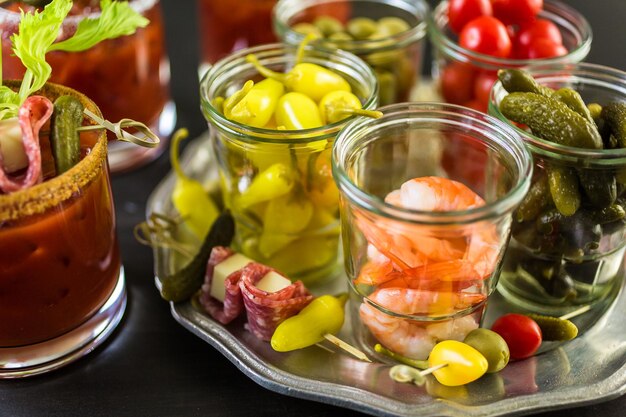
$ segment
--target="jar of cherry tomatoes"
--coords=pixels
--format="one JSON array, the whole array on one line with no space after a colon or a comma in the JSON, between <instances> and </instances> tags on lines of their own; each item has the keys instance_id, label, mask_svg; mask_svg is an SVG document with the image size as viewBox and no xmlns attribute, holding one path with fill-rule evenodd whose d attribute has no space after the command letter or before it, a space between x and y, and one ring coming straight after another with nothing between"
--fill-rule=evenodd
<instances>
[{"instance_id":1,"label":"jar of cherry tomatoes","mask_svg":"<svg viewBox=\"0 0 626 417\"><path fill-rule=\"evenodd\" d=\"M551 0L526 0L513 2L509 0L447 0L441 2L435 9L429 21L429 29L434 55L432 71L433 78L442 97L446 102L462 105L486 112L491 88L495 82L497 69L522 67L532 64L564 64L581 62L590 51L592 39L591 27L580 13L562 2Z\"/></svg>"}]
</instances>

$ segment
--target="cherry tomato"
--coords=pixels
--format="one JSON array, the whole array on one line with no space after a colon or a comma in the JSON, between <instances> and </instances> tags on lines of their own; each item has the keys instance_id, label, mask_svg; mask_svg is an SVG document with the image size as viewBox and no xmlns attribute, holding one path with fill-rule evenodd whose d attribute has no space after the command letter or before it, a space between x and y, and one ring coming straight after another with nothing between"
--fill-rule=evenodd
<instances>
[{"instance_id":1,"label":"cherry tomato","mask_svg":"<svg viewBox=\"0 0 626 417\"><path fill-rule=\"evenodd\" d=\"M542 341L542 333L537 323L529 317L523 315L510 313L512 314L506 314L497 319L490 329L497 333L506 341L510 351L510 357L513 359L523 359L532 356L540 346Z\"/></svg>"},{"instance_id":2,"label":"cherry tomato","mask_svg":"<svg viewBox=\"0 0 626 417\"><path fill-rule=\"evenodd\" d=\"M514 44L514 53L516 57L523 58L528 58L528 50L531 43L538 39L548 39L557 45L562 44L562 36L560 31L554 23L545 19L538 19L530 23L522 26L515 37Z\"/></svg>"},{"instance_id":3,"label":"cherry tomato","mask_svg":"<svg viewBox=\"0 0 626 417\"><path fill-rule=\"evenodd\" d=\"M448 7L448 23L453 32L458 34L469 21L481 16L488 16L492 15L492 8L490 0L450 0Z\"/></svg>"},{"instance_id":4,"label":"cherry tomato","mask_svg":"<svg viewBox=\"0 0 626 417\"><path fill-rule=\"evenodd\" d=\"M491 90L494 84L497 80L497 73L492 71L481 71L477 76L474 83L474 99L480 103L486 109L489 102L489 98Z\"/></svg>"},{"instance_id":5,"label":"cherry tomato","mask_svg":"<svg viewBox=\"0 0 626 417\"><path fill-rule=\"evenodd\" d=\"M532 59L549 58L566 55L568 52L566 48L561 44L553 43L550 39L540 38L541 39L536 39L531 42L528 48L528 59Z\"/></svg>"},{"instance_id":6,"label":"cherry tomato","mask_svg":"<svg viewBox=\"0 0 626 417\"><path fill-rule=\"evenodd\" d=\"M498 19L490 16L483 16L475 19L466 24L460 34L459 43L461 47L480 53L496 57L504 58L509 56L512 44L506 28Z\"/></svg>"},{"instance_id":7,"label":"cherry tomato","mask_svg":"<svg viewBox=\"0 0 626 417\"><path fill-rule=\"evenodd\" d=\"M543 0L491 0L493 11L493 15L505 24L520 24L525 22L532 21L543 7Z\"/></svg>"},{"instance_id":8,"label":"cherry tomato","mask_svg":"<svg viewBox=\"0 0 626 417\"><path fill-rule=\"evenodd\" d=\"M473 87L475 72L472 67L466 64L456 62L447 65L443 70L441 76L441 92L446 102L454 104L462 104L470 100L473 94Z\"/></svg>"},{"instance_id":9,"label":"cherry tomato","mask_svg":"<svg viewBox=\"0 0 626 417\"><path fill-rule=\"evenodd\" d=\"M479 111L485 113L487 113L488 109L488 105L487 104L476 99L473 99L463 104L463 106Z\"/></svg>"}]
</instances>

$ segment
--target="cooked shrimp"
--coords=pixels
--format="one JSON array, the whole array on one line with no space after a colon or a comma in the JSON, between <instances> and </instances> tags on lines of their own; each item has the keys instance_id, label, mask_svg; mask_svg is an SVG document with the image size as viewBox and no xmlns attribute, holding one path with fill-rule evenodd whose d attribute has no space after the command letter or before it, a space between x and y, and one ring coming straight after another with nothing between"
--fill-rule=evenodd
<instances>
[{"instance_id":1,"label":"cooked shrimp","mask_svg":"<svg viewBox=\"0 0 626 417\"><path fill-rule=\"evenodd\" d=\"M462 183L444 178L431 176L429 177L419 177L405 182L400 189L389 193L385 200L388 204L392 204L408 209L426 211L459 211L479 207L485 204L484 200L477 194Z\"/></svg>"},{"instance_id":2,"label":"cooked shrimp","mask_svg":"<svg viewBox=\"0 0 626 417\"><path fill-rule=\"evenodd\" d=\"M377 340L389 349L406 356L418 359L425 359L436 343L440 340L446 340L440 337L463 339L467 333L477 326L473 326L470 321L474 322L474 319L465 317L444 322L421 322L417 320L392 316L365 302L360 307L360 318ZM395 288L377 289L369 296L370 300L389 310L403 315L422 314L440 315L453 313L483 302L486 296L479 294L448 293ZM431 331L429 330L431 326L437 326Z\"/></svg>"}]
</instances>

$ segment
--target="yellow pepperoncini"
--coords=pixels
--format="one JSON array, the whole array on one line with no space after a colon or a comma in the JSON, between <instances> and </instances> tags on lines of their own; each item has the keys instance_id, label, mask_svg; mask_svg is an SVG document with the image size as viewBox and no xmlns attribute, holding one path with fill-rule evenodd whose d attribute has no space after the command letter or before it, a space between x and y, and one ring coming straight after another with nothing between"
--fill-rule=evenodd
<instances>
[{"instance_id":1,"label":"yellow pepperoncini","mask_svg":"<svg viewBox=\"0 0 626 417\"><path fill-rule=\"evenodd\" d=\"M231 118L231 111L236 104L251 90L255 83L251 80L247 80L244 84L241 89L237 91L224 100L222 104L222 111L224 116L229 119Z\"/></svg>"},{"instance_id":2,"label":"yellow pepperoncini","mask_svg":"<svg viewBox=\"0 0 626 417\"><path fill-rule=\"evenodd\" d=\"M283 84L275 80L267 78L252 86L243 97L238 97L238 102L231 102L232 106L229 109L229 119L251 127L265 127L271 119L279 99L284 94L284 88Z\"/></svg>"},{"instance_id":3,"label":"yellow pepperoncini","mask_svg":"<svg viewBox=\"0 0 626 417\"><path fill-rule=\"evenodd\" d=\"M432 372L439 383L448 386L458 386L467 384L479 378L486 373L488 367L488 363L486 359L482 354L472 347L464 343L453 340L448 340L437 343L429 355L428 362L430 368L440 367Z\"/></svg>"},{"instance_id":4,"label":"yellow pepperoncini","mask_svg":"<svg viewBox=\"0 0 626 417\"><path fill-rule=\"evenodd\" d=\"M239 196L238 205L244 209L258 203L268 201L279 197L288 193L294 187L294 173L289 167L281 163L276 163L257 175L246 190Z\"/></svg>"},{"instance_id":5,"label":"yellow pepperoncini","mask_svg":"<svg viewBox=\"0 0 626 417\"><path fill-rule=\"evenodd\" d=\"M170 149L171 163L176 176L176 183L172 195L172 203L184 221L195 235L201 239L204 239L213 223L219 215L219 210L209 196L207 192L199 182L186 176L180 166L178 154L178 150L180 141L188 136L188 131L185 129L180 129L174 135Z\"/></svg>"},{"instance_id":6,"label":"yellow pepperoncini","mask_svg":"<svg viewBox=\"0 0 626 417\"><path fill-rule=\"evenodd\" d=\"M288 130L294 130L309 129L324 126L319 113L318 108L315 102L305 94L297 92L290 92L282 96L278 101L275 113L276 122L278 126L282 126Z\"/></svg>"},{"instance_id":7,"label":"yellow pepperoncini","mask_svg":"<svg viewBox=\"0 0 626 417\"><path fill-rule=\"evenodd\" d=\"M296 350L311 346L324 340L327 334L334 334L338 332L343 325L344 319L344 306L347 299L347 295L343 294L337 297L330 295L323 295L310 302L300 313L285 320L277 327L271 339L271 345L274 350L281 352Z\"/></svg>"},{"instance_id":8,"label":"yellow pepperoncini","mask_svg":"<svg viewBox=\"0 0 626 417\"><path fill-rule=\"evenodd\" d=\"M375 118L379 118L383 116L382 112L378 111L362 109L362 104L358 97L350 92L338 90L330 92L323 96L319 103L319 112L323 123L328 124L340 121L352 115L360 115Z\"/></svg>"}]
</instances>

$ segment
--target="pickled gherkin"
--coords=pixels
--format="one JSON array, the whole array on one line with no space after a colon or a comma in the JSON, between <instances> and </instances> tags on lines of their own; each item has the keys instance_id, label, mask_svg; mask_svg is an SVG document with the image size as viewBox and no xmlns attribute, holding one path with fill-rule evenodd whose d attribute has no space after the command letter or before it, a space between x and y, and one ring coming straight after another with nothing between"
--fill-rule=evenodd
<instances>
[{"instance_id":1,"label":"pickled gherkin","mask_svg":"<svg viewBox=\"0 0 626 417\"><path fill-rule=\"evenodd\" d=\"M588 121L592 124L595 124L594 120L590 111L584 102L582 98L578 92L569 88L561 88L555 92L552 96L566 105L575 112L582 116Z\"/></svg>"},{"instance_id":2,"label":"pickled gherkin","mask_svg":"<svg viewBox=\"0 0 626 417\"><path fill-rule=\"evenodd\" d=\"M615 177L612 172L599 170L581 169L578 173L581 186L586 196L592 205L596 207L601 208L608 206L614 203L617 197L617 185Z\"/></svg>"},{"instance_id":3,"label":"pickled gherkin","mask_svg":"<svg viewBox=\"0 0 626 417\"><path fill-rule=\"evenodd\" d=\"M519 222L534 220L539 214L543 210L547 207L552 204L552 199L550 192L547 175L543 175L532 184L528 192L520 204L516 212L516 220Z\"/></svg>"},{"instance_id":4,"label":"pickled gherkin","mask_svg":"<svg viewBox=\"0 0 626 417\"><path fill-rule=\"evenodd\" d=\"M510 93L517 92L529 92L550 97L554 92L552 89L538 84L531 75L522 70L516 69L502 69L498 71L497 75L505 90Z\"/></svg>"},{"instance_id":5,"label":"pickled gherkin","mask_svg":"<svg viewBox=\"0 0 626 417\"><path fill-rule=\"evenodd\" d=\"M601 116L610 129L612 135L615 137L620 148L626 148L626 103L622 102L615 102L605 105L602 109Z\"/></svg>"},{"instance_id":6,"label":"pickled gherkin","mask_svg":"<svg viewBox=\"0 0 626 417\"><path fill-rule=\"evenodd\" d=\"M550 167L548 170L548 179L551 196L558 211L565 216L571 216L577 211L581 203L581 198L579 190L579 180L574 169L565 167Z\"/></svg>"}]
</instances>

